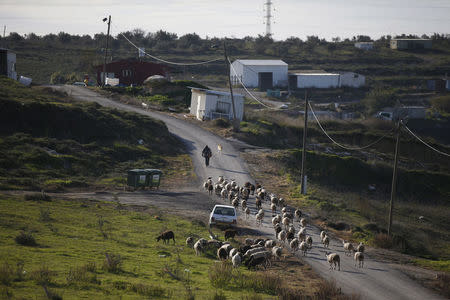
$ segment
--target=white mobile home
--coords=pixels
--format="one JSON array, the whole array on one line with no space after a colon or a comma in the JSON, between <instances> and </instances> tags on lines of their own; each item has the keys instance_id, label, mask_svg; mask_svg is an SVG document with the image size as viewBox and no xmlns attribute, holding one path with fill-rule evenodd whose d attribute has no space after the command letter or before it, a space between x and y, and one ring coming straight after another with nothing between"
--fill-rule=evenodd
<instances>
[{"instance_id":1,"label":"white mobile home","mask_svg":"<svg viewBox=\"0 0 450 300\"><path fill-rule=\"evenodd\" d=\"M231 80L233 85L239 85L241 80L246 87L257 88L264 90L270 89L276 87L287 87L288 83L288 64L287 64L281 60L235 60L230 67Z\"/></svg>"},{"instance_id":2,"label":"white mobile home","mask_svg":"<svg viewBox=\"0 0 450 300\"><path fill-rule=\"evenodd\" d=\"M194 115L199 120L204 120L208 119L210 120L220 118L225 118L231 120L234 118L232 101L230 93L190 87L192 94L191 99L190 114ZM244 96L239 94L233 94L237 119L242 120L244 113Z\"/></svg>"},{"instance_id":3,"label":"white mobile home","mask_svg":"<svg viewBox=\"0 0 450 300\"><path fill-rule=\"evenodd\" d=\"M340 82L339 86L344 87L348 87L359 88L365 85L365 76L352 72L342 72L344 73L340 73Z\"/></svg>"},{"instance_id":4,"label":"white mobile home","mask_svg":"<svg viewBox=\"0 0 450 300\"><path fill-rule=\"evenodd\" d=\"M0 48L0 74L12 79L17 80L16 63L16 54L8 49Z\"/></svg>"},{"instance_id":5,"label":"white mobile home","mask_svg":"<svg viewBox=\"0 0 450 300\"><path fill-rule=\"evenodd\" d=\"M374 47L374 43L372 42L357 42L353 45L357 48L364 50L372 50Z\"/></svg>"},{"instance_id":6,"label":"white mobile home","mask_svg":"<svg viewBox=\"0 0 450 300\"><path fill-rule=\"evenodd\" d=\"M332 73L294 73L289 75L290 89L303 88L334 88L339 87L339 81L340 75Z\"/></svg>"}]
</instances>

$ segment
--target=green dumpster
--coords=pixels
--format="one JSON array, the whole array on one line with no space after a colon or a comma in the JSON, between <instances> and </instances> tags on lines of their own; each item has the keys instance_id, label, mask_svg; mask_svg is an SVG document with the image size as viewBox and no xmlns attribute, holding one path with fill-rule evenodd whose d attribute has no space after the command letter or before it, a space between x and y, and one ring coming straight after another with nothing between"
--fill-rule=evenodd
<instances>
[{"instance_id":1,"label":"green dumpster","mask_svg":"<svg viewBox=\"0 0 450 300\"><path fill-rule=\"evenodd\" d=\"M154 187L158 188L159 187L162 174L162 171L155 169L134 169L128 171L127 184L131 187L136 188L134 189L140 188L144 189L149 186L150 188Z\"/></svg>"}]
</instances>

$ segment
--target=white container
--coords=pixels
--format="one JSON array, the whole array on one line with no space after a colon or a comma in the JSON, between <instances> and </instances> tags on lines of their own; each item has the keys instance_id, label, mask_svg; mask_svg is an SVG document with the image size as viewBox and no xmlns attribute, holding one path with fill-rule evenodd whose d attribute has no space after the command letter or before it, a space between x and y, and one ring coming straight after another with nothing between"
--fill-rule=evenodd
<instances>
[{"instance_id":1,"label":"white container","mask_svg":"<svg viewBox=\"0 0 450 300\"><path fill-rule=\"evenodd\" d=\"M29 78L24 76L20 76L19 81L22 84L26 86L29 86L32 82L32 78Z\"/></svg>"}]
</instances>

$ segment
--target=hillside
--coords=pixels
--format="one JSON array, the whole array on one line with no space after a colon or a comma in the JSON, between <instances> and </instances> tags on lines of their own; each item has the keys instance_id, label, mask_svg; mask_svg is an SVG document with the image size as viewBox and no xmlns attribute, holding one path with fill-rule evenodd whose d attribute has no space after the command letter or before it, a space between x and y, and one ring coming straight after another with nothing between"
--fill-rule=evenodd
<instances>
[{"instance_id":1,"label":"hillside","mask_svg":"<svg viewBox=\"0 0 450 300\"><path fill-rule=\"evenodd\" d=\"M69 187L85 187L95 185L124 184L127 170L133 168L162 168L167 167L182 155L183 149L181 142L171 135L163 123L144 116L101 107L99 105L83 103L72 103L67 95L56 93L47 88L28 88L1 76L0 81L0 148L2 155L0 159L0 189L30 189L35 190L59 189Z\"/></svg>"}]
</instances>

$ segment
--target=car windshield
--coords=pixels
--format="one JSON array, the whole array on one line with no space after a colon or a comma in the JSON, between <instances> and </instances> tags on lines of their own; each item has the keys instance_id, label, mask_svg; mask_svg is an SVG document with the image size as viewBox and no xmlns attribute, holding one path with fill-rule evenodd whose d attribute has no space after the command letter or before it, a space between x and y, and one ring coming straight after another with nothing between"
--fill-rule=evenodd
<instances>
[{"instance_id":1,"label":"car windshield","mask_svg":"<svg viewBox=\"0 0 450 300\"><path fill-rule=\"evenodd\" d=\"M229 216L235 216L235 210L233 208L223 207L216 207L214 214Z\"/></svg>"}]
</instances>

